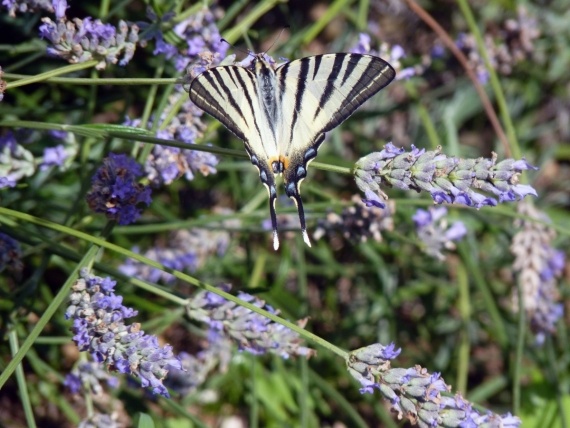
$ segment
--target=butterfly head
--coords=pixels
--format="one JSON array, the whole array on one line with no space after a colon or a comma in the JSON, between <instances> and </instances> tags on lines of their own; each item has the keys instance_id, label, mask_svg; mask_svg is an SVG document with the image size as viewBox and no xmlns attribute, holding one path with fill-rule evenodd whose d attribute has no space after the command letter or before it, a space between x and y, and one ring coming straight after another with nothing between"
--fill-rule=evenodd
<instances>
[{"instance_id":1,"label":"butterfly head","mask_svg":"<svg viewBox=\"0 0 570 428\"><path fill-rule=\"evenodd\" d=\"M265 53L259 53L254 55L251 65L252 69L256 72L259 72L265 69L275 69L275 60L269 56Z\"/></svg>"}]
</instances>

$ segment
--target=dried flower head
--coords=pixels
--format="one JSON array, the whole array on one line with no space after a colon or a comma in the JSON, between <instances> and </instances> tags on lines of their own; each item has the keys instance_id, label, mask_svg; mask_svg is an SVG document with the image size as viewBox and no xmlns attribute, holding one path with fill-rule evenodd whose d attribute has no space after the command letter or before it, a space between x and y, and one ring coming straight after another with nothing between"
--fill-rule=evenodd
<instances>
[{"instance_id":1,"label":"dried flower head","mask_svg":"<svg viewBox=\"0 0 570 428\"><path fill-rule=\"evenodd\" d=\"M388 201L383 209L373 205L368 207L357 195L352 197L353 205L343 209L342 213L339 215L331 211L327 215L325 219L319 221L313 236L316 241L326 235L333 239L339 235L347 240L357 242L366 242L369 238L376 242L382 242L382 230L393 230L393 216L395 212L395 203Z\"/></svg>"},{"instance_id":2,"label":"dried flower head","mask_svg":"<svg viewBox=\"0 0 570 428\"><path fill-rule=\"evenodd\" d=\"M542 344L547 336L555 333L555 324L563 315L564 310L558 285L557 283L562 275L565 263L565 257L564 253L553 248L552 244L556 236L555 230L549 227L550 219L545 213L537 209L531 203L521 202L517 206L519 214L531 219L517 219L514 224L518 231L513 237L511 245L511 251L515 257L513 269L518 276L518 286L522 288L524 300L524 309L527 313L532 329L536 335L536 344ZM513 290L512 298L514 311L520 310L517 291Z\"/></svg>"},{"instance_id":3,"label":"dried flower head","mask_svg":"<svg viewBox=\"0 0 570 428\"><path fill-rule=\"evenodd\" d=\"M192 299L187 308L189 317L208 324L212 331L223 337L229 338L237 344L239 349L257 355L264 354L268 352L277 354L283 358L288 358L292 356L304 356L308 358L315 354L315 351L302 345L302 340L297 333L254 312L233 302L227 300L211 292L201 291ZM237 297L271 313L278 314L278 312L262 300L254 296L240 292ZM222 287L229 291L229 285ZM306 319L299 322L304 325Z\"/></svg>"},{"instance_id":4,"label":"dried flower head","mask_svg":"<svg viewBox=\"0 0 570 428\"><path fill-rule=\"evenodd\" d=\"M532 58L534 54L534 41L539 37L541 32L536 18L529 15L528 10L523 6L518 5L517 10L517 17L508 19L501 24L485 32L484 37L485 50L488 56L492 68L503 75L509 75L517 64ZM456 44L465 54L470 65L482 83L486 83L490 76L483 59L479 53L475 37L471 34L460 33L456 40Z\"/></svg>"}]
</instances>

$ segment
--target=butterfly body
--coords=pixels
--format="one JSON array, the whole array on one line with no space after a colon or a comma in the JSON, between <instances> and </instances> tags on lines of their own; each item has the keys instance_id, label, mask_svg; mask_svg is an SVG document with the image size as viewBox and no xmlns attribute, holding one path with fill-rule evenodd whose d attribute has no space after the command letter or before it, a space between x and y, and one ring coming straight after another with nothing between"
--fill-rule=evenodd
<instances>
[{"instance_id":1,"label":"butterfly body","mask_svg":"<svg viewBox=\"0 0 570 428\"><path fill-rule=\"evenodd\" d=\"M275 183L276 176L283 175L286 193L297 205L304 240L310 246L300 194L300 184L306 176L308 164L314 159L326 133L340 124L361 104L393 80L395 72L389 64L380 58L368 55L338 53L303 58L286 63L275 69L259 54L254 57L251 69L235 65L214 67L203 72L192 81L190 88L190 99L199 107L217 119L242 140L253 165L257 167L261 181L268 190L273 231L274 249L279 247L275 209L277 194Z\"/></svg>"}]
</instances>

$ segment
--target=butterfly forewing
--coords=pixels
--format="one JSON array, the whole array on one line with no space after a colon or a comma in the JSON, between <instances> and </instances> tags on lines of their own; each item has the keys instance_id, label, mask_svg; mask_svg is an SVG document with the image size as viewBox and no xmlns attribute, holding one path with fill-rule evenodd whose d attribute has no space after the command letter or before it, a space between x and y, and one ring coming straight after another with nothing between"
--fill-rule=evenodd
<instances>
[{"instance_id":1,"label":"butterfly forewing","mask_svg":"<svg viewBox=\"0 0 570 428\"><path fill-rule=\"evenodd\" d=\"M268 190L270 197L270 209L274 235L274 248L278 247L275 208L276 191L275 186L275 174L283 173L286 193L297 205L305 242L310 243L305 227L304 213L299 191L300 182L306 177L307 164L316 156L318 148L324 139L324 133L338 126L369 98L393 80L395 72L388 63L376 56L340 53L302 58L285 64L275 70L258 54L254 60L255 71L236 66L222 66L209 69L195 78L190 86L190 98L199 107L220 121L239 138L243 140L252 162L258 168L261 180Z\"/></svg>"}]
</instances>

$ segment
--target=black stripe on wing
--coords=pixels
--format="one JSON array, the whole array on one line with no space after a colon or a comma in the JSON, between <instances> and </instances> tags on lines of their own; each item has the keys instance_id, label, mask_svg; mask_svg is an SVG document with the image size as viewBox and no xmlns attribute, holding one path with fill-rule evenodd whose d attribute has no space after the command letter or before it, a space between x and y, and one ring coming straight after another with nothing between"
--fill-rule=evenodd
<instances>
[{"instance_id":1,"label":"black stripe on wing","mask_svg":"<svg viewBox=\"0 0 570 428\"><path fill-rule=\"evenodd\" d=\"M338 82L338 73L340 72L335 70L331 71L331 75L335 89L343 99L343 101L332 115L330 120L322 132L326 132L336 127L345 120L361 105L367 100L391 82L395 76L395 71L387 62L378 57L368 55L350 54L337 54L342 56L343 66L346 66L341 82ZM350 86L350 82L354 82L354 86ZM359 70L363 66L365 67L363 71ZM326 108L326 103L320 108ZM330 97L326 100L330 101Z\"/></svg>"},{"instance_id":2,"label":"black stripe on wing","mask_svg":"<svg viewBox=\"0 0 570 428\"><path fill-rule=\"evenodd\" d=\"M245 115L249 112L244 112L238 104L237 97L243 94L248 94L247 98L250 109L249 114L253 115L253 104L248 92L255 92L255 82L253 73L241 67L233 66L223 66L204 71L191 82L189 94L190 100L200 108L218 120L240 139L245 141L247 129L241 129L236 120L240 118L243 126L248 127L248 121Z\"/></svg>"},{"instance_id":3,"label":"black stripe on wing","mask_svg":"<svg viewBox=\"0 0 570 428\"><path fill-rule=\"evenodd\" d=\"M317 117L321 110L325 107L327 103L330 99L335 89L335 84L337 81L338 76L342 68L344 57L345 56L341 54L337 54L334 59L333 66L329 75L327 79L327 83L323 92L319 100L319 104L314 116L313 121ZM315 68L313 79L316 77L318 70ZM316 56L315 59L319 57L322 58L322 56ZM321 58L318 63L320 65Z\"/></svg>"},{"instance_id":4,"label":"black stripe on wing","mask_svg":"<svg viewBox=\"0 0 570 428\"><path fill-rule=\"evenodd\" d=\"M295 92L295 106L293 114L293 117L290 128L292 133L295 128L301 108L303 102L303 98L305 93L311 58L307 57L300 60L301 66L298 78L296 91Z\"/></svg>"}]
</instances>

